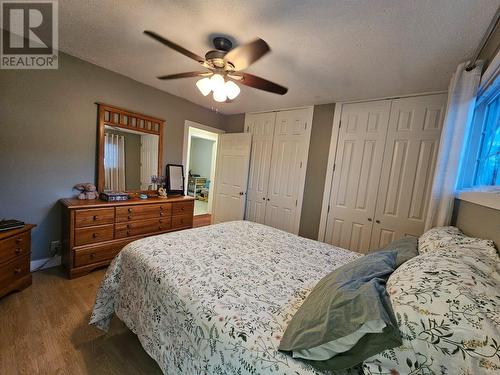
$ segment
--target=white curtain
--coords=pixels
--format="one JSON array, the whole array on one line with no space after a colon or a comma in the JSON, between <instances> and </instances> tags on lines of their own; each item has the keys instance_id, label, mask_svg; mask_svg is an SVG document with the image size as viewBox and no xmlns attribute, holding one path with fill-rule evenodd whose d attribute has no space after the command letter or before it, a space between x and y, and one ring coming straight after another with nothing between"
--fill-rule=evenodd
<instances>
[{"instance_id":1,"label":"white curtain","mask_svg":"<svg viewBox=\"0 0 500 375\"><path fill-rule=\"evenodd\" d=\"M147 190L151 184L151 176L156 175L162 171L158 172L158 135L153 135L148 134L141 136L141 190Z\"/></svg>"},{"instance_id":2,"label":"white curtain","mask_svg":"<svg viewBox=\"0 0 500 375\"><path fill-rule=\"evenodd\" d=\"M105 156L104 160L105 176L105 190L117 191L121 191L125 190L125 144L124 137L120 135L105 133L105 150L104 154Z\"/></svg>"},{"instance_id":3,"label":"white curtain","mask_svg":"<svg viewBox=\"0 0 500 375\"><path fill-rule=\"evenodd\" d=\"M450 224L458 178L460 171L460 164L467 141L470 125L472 121L475 105L477 92L481 76L482 62L478 62L475 68L470 71L465 70L466 63L460 64L452 77L449 87L447 109L440 141L439 150L425 227L426 230L436 226L444 226Z\"/></svg>"}]
</instances>

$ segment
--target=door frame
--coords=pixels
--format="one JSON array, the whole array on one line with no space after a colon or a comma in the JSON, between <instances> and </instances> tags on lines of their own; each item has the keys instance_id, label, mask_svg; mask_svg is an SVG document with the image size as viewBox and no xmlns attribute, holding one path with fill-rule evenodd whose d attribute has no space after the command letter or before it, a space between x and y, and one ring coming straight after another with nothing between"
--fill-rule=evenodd
<instances>
[{"instance_id":1,"label":"door frame","mask_svg":"<svg viewBox=\"0 0 500 375\"><path fill-rule=\"evenodd\" d=\"M303 200L305 189L306 176L308 165L308 161L311 135L312 131L314 110L314 106L302 106L298 107L294 107L283 109L249 112L245 113L244 130L245 133L249 133L249 130L246 124L247 115L251 114L272 113L285 112L295 110L309 110L309 126L307 130L306 128L305 140L304 140L306 147L304 158L302 162L302 166L300 174L300 181L297 199L297 214L295 218L294 225L294 229L293 233L298 235L300 229L300 225L302 208ZM273 136L273 148L274 146L274 134ZM271 159L272 157L272 150L271 152Z\"/></svg>"},{"instance_id":2,"label":"door frame","mask_svg":"<svg viewBox=\"0 0 500 375\"><path fill-rule=\"evenodd\" d=\"M395 99L430 95L447 93L446 89L445 91L436 91L411 94L377 98L371 99L350 101L338 102L335 105L333 121L332 133L330 142L328 160L325 181L320 219L320 223L318 233L318 241L324 242L326 232L326 228L329 210L329 206L330 198L333 182L334 167L335 163L341 116L342 112L342 108L344 104L360 103L384 100L391 100Z\"/></svg>"},{"instance_id":3,"label":"door frame","mask_svg":"<svg viewBox=\"0 0 500 375\"><path fill-rule=\"evenodd\" d=\"M191 146L191 128L197 129L205 132L214 133L215 137L206 136L206 138L200 137L201 138L211 140L215 142L212 151L212 160L210 178L211 182L209 191L208 208L209 213L212 214L214 190L215 190L215 176L217 157L218 135L226 133L224 130L202 124L189 120L185 120L184 128L183 151L183 157L182 164L186 167L184 186L184 194L187 195L189 173L189 154Z\"/></svg>"}]
</instances>

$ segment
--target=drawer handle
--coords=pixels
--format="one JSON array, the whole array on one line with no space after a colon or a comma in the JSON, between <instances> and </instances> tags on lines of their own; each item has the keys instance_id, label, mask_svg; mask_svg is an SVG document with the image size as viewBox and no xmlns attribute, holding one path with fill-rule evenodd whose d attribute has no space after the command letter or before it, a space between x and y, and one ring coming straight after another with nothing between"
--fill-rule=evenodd
<instances>
[{"instance_id":1,"label":"drawer handle","mask_svg":"<svg viewBox=\"0 0 500 375\"><path fill-rule=\"evenodd\" d=\"M130 229L130 224L127 224L127 229Z\"/></svg>"},{"instance_id":2,"label":"drawer handle","mask_svg":"<svg viewBox=\"0 0 500 375\"><path fill-rule=\"evenodd\" d=\"M21 249L20 248L16 248L15 250L15 254L17 255L21 254Z\"/></svg>"},{"instance_id":3,"label":"drawer handle","mask_svg":"<svg viewBox=\"0 0 500 375\"><path fill-rule=\"evenodd\" d=\"M126 233L128 234L126 235L130 235L130 231L128 229Z\"/></svg>"},{"instance_id":4,"label":"drawer handle","mask_svg":"<svg viewBox=\"0 0 500 375\"><path fill-rule=\"evenodd\" d=\"M15 268L14 270L14 274L18 274L21 273L21 268Z\"/></svg>"},{"instance_id":5,"label":"drawer handle","mask_svg":"<svg viewBox=\"0 0 500 375\"><path fill-rule=\"evenodd\" d=\"M98 237L98 233L93 233L92 236L93 238L97 238Z\"/></svg>"},{"instance_id":6,"label":"drawer handle","mask_svg":"<svg viewBox=\"0 0 500 375\"><path fill-rule=\"evenodd\" d=\"M17 238L16 241L16 243L21 243L23 239L21 238Z\"/></svg>"},{"instance_id":7,"label":"drawer handle","mask_svg":"<svg viewBox=\"0 0 500 375\"><path fill-rule=\"evenodd\" d=\"M90 256L91 259L95 259L96 255L95 253L91 253Z\"/></svg>"},{"instance_id":8,"label":"drawer handle","mask_svg":"<svg viewBox=\"0 0 500 375\"><path fill-rule=\"evenodd\" d=\"M132 218L129 214L128 219L129 220L133 219Z\"/></svg>"},{"instance_id":9,"label":"drawer handle","mask_svg":"<svg viewBox=\"0 0 500 375\"><path fill-rule=\"evenodd\" d=\"M162 230L162 227L160 226L157 228L160 230Z\"/></svg>"},{"instance_id":10,"label":"drawer handle","mask_svg":"<svg viewBox=\"0 0 500 375\"><path fill-rule=\"evenodd\" d=\"M162 212L160 212L160 216L163 216L164 213Z\"/></svg>"},{"instance_id":11,"label":"drawer handle","mask_svg":"<svg viewBox=\"0 0 500 375\"><path fill-rule=\"evenodd\" d=\"M128 208L128 212L131 213L132 212L132 208Z\"/></svg>"},{"instance_id":12,"label":"drawer handle","mask_svg":"<svg viewBox=\"0 0 500 375\"><path fill-rule=\"evenodd\" d=\"M94 215L93 218L94 221L98 220L98 216L96 215Z\"/></svg>"},{"instance_id":13,"label":"drawer handle","mask_svg":"<svg viewBox=\"0 0 500 375\"><path fill-rule=\"evenodd\" d=\"M160 210L162 211L164 209L163 206L160 206Z\"/></svg>"},{"instance_id":14,"label":"drawer handle","mask_svg":"<svg viewBox=\"0 0 500 375\"><path fill-rule=\"evenodd\" d=\"M184 211L186 209L183 207L181 207L181 211Z\"/></svg>"}]
</instances>

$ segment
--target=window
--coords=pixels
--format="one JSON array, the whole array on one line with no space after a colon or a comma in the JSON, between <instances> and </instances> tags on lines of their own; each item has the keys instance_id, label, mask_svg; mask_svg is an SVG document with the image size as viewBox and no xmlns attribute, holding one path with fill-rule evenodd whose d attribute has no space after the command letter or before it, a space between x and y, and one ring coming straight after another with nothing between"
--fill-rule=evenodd
<instances>
[{"instance_id":1,"label":"window","mask_svg":"<svg viewBox=\"0 0 500 375\"><path fill-rule=\"evenodd\" d=\"M474 178L474 185L500 185L500 96L497 92L496 98L489 102L486 107L485 119L482 134L482 138L479 149L476 172Z\"/></svg>"},{"instance_id":2,"label":"window","mask_svg":"<svg viewBox=\"0 0 500 375\"><path fill-rule=\"evenodd\" d=\"M479 93L477 100L473 119L470 130L466 152L462 159L461 174L458 184L459 189L477 189L487 187L500 186L500 73L497 76L485 91Z\"/></svg>"}]
</instances>

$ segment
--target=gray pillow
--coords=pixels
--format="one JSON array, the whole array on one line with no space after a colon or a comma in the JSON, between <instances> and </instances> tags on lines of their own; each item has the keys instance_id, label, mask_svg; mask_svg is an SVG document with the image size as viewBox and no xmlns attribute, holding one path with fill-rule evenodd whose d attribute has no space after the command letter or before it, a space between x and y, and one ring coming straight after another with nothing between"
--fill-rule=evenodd
<instances>
[{"instance_id":1,"label":"gray pillow","mask_svg":"<svg viewBox=\"0 0 500 375\"><path fill-rule=\"evenodd\" d=\"M400 346L402 342L389 298L385 288L385 282L395 268L397 253L392 251L386 251L366 255L335 270L318 282L315 287L291 320L280 343L279 350L284 351L296 358L304 360L320 370L339 370L352 367L369 357L390 348ZM370 326L376 326L374 330L370 332Z\"/></svg>"},{"instance_id":2,"label":"gray pillow","mask_svg":"<svg viewBox=\"0 0 500 375\"><path fill-rule=\"evenodd\" d=\"M418 246L418 238L412 237L405 237L398 240L392 242L383 248L372 250L368 253L373 253L383 251L397 251L396 268L398 268L402 264L407 261L416 256L419 255Z\"/></svg>"}]
</instances>

